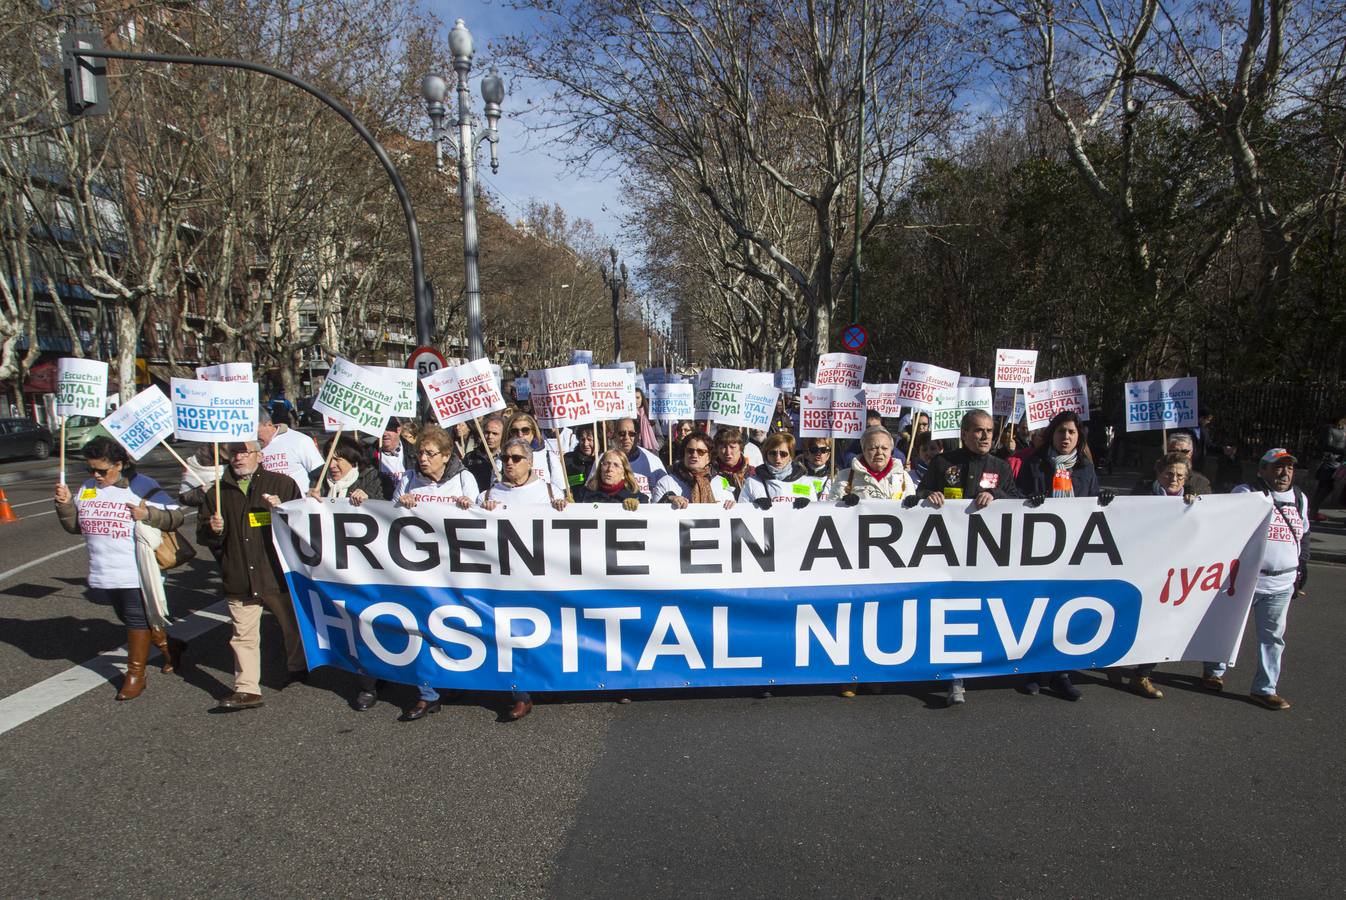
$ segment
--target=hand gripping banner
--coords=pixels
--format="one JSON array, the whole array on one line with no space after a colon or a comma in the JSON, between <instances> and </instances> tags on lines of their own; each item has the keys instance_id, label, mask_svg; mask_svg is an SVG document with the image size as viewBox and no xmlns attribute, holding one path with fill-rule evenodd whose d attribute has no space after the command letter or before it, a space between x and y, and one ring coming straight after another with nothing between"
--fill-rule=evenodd
<instances>
[{"instance_id":1,"label":"hand gripping banner","mask_svg":"<svg viewBox=\"0 0 1346 900\"><path fill-rule=\"evenodd\" d=\"M410 511L372 500L357 507L303 499L287 503L273 521L310 667L329 665L397 682L482 690L566 691L743 685L915 681L1097 668L1174 660L1232 660L1236 655L1261 561L1272 506L1261 494L1207 496L1191 506L1169 498L1120 498L1104 509L1091 499L1053 499L1035 510L1018 501L998 501L975 513L967 503L905 510L896 502L863 500L853 508L819 503L796 509L643 506L634 513L612 505L573 504L566 509Z\"/></svg>"}]
</instances>

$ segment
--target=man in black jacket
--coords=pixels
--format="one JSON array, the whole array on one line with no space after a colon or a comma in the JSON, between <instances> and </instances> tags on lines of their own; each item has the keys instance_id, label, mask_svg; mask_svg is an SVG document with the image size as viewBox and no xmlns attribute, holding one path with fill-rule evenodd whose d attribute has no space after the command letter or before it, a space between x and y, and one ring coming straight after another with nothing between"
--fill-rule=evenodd
<instances>
[{"instance_id":1,"label":"man in black jacket","mask_svg":"<svg viewBox=\"0 0 1346 900\"><path fill-rule=\"evenodd\" d=\"M946 500L972 499L979 510L995 499L1022 498L1008 462L990 454L994 429L993 419L983 411L975 410L966 413L960 424L962 447L942 454L931 461L914 497L908 499L911 507L921 500L929 500L932 507L940 508Z\"/></svg>"},{"instance_id":2,"label":"man in black jacket","mask_svg":"<svg viewBox=\"0 0 1346 900\"><path fill-rule=\"evenodd\" d=\"M938 455L931 461L915 495L904 500L904 506L913 507L921 500L928 500L932 507L941 508L946 500L972 499L978 509L983 509L994 499L1022 498L1008 462L990 453L993 440L994 424L992 418L984 412L975 410L965 414L960 424L961 448ZM965 703L965 691L963 678L951 679L946 702L950 706Z\"/></svg>"},{"instance_id":3,"label":"man in black jacket","mask_svg":"<svg viewBox=\"0 0 1346 900\"><path fill-rule=\"evenodd\" d=\"M283 573L271 536L271 521L274 507L300 496L295 480L286 475L261 469L261 446L255 441L222 445L228 463L221 478L220 507L216 508L216 490L207 491L198 522L197 542L212 549L220 565L224 592L234 628L230 643L235 656L235 690L218 704L227 710L262 706L260 691L260 624L263 608L269 609L280 623L286 649L289 682L307 680L305 657Z\"/></svg>"}]
</instances>

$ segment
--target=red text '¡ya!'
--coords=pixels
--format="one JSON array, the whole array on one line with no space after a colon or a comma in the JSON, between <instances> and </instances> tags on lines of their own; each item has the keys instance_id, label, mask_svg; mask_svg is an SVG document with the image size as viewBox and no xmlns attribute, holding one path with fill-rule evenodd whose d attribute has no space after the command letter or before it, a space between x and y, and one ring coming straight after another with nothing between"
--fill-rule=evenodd
<instances>
[{"instance_id":1,"label":"red text '\u00a1ya!'","mask_svg":"<svg viewBox=\"0 0 1346 900\"><path fill-rule=\"evenodd\" d=\"M1236 583L1240 562L1236 557L1227 563L1217 562L1203 566L1197 566L1194 571L1186 568L1168 570L1166 581L1159 598L1159 603L1169 603L1174 585L1173 577L1176 571L1178 575L1178 582L1176 586L1182 593L1172 602L1175 607L1182 605L1188 598L1194 588L1204 591L1214 591L1225 590L1227 596L1233 597L1236 592Z\"/></svg>"}]
</instances>

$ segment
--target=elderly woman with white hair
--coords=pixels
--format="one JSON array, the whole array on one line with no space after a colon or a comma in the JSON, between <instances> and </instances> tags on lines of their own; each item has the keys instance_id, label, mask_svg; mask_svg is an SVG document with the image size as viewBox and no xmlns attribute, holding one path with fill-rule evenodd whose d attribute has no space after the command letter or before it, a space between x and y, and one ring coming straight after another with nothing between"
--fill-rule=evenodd
<instances>
[{"instance_id":1,"label":"elderly woman with white hair","mask_svg":"<svg viewBox=\"0 0 1346 900\"><path fill-rule=\"evenodd\" d=\"M912 495L917 486L904 466L894 455L895 442L891 433L880 425L865 429L860 438L861 454L852 460L848 468L837 473L828 490L828 497L852 505L863 499L901 500Z\"/></svg>"}]
</instances>

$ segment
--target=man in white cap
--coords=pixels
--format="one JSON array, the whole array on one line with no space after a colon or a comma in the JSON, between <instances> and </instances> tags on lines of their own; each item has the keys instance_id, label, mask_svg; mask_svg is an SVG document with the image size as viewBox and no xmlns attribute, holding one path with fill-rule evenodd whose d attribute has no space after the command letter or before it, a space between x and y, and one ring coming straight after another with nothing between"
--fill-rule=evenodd
<instances>
[{"instance_id":1,"label":"man in white cap","mask_svg":"<svg viewBox=\"0 0 1346 900\"><path fill-rule=\"evenodd\" d=\"M1237 485L1231 493L1259 491L1270 496L1275 506L1251 609L1259 644L1258 671L1252 683L1250 699L1269 710L1286 710L1290 703L1277 693L1286 624L1291 598L1306 583L1309 554L1309 521L1307 497L1293 482L1296 458L1283 448L1273 448L1261 457L1256 483ZM1202 683L1208 690L1223 690L1226 663L1205 663Z\"/></svg>"}]
</instances>

